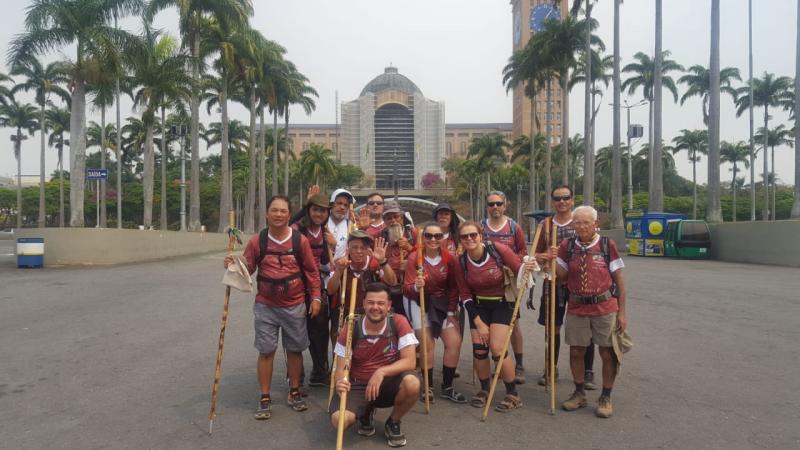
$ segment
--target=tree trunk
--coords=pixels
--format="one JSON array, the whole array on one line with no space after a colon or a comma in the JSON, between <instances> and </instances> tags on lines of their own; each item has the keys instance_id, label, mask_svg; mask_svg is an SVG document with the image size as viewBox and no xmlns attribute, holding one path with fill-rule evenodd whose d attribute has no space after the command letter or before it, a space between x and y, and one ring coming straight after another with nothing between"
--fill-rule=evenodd
<instances>
[{"instance_id":1,"label":"tree trunk","mask_svg":"<svg viewBox=\"0 0 800 450\"><path fill-rule=\"evenodd\" d=\"M776 194L777 186L775 168L775 158L774 145L771 148L771 161L772 173L770 178L771 190L771 218L773 221L777 219L776 208Z\"/></svg>"},{"instance_id":2,"label":"tree trunk","mask_svg":"<svg viewBox=\"0 0 800 450\"><path fill-rule=\"evenodd\" d=\"M531 115L529 159L529 163L530 203L532 212L537 210L536 182L537 183L536 175L535 152L535 139L536 133L534 132L536 115L535 92L531 98ZM535 86L532 86L532 93L535 88Z\"/></svg>"},{"instance_id":3,"label":"tree trunk","mask_svg":"<svg viewBox=\"0 0 800 450\"><path fill-rule=\"evenodd\" d=\"M591 102L592 98L591 85L592 72L591 65L591 33L589 25L591 18L591 13L590 0L585 0L585 6L586 30L584 38L585 44L585 72L584 93L585 97L584 126L584 165L583 188L584 205L594 206L594 157L590 143L592 107ZM577 179L577 170L573 176Z\"/></svg>"},{"instance_id":4,"label":"tree trunk","mask_svg":"<svg viewBox=\"0 0 800 450\"><path fill-rule=\"evenodd\" d=\"M166 169L168 160L166 140L167 142L167 135L165 121L165 109L162 105L161 110L161 147L160 151L161 155L161 184L160 207L160 230L168 230L167 201L167 192Z\"/></svg>"},{"instance_id":5,"label":"tree trunk","mask_svg":"<svg viewBox=\"0 0 800 450\"><path fill-rule=\"evenodd\" d=\"M696 221L697 213L696 215L697 203L697 193L696 170L696 151L692 150L691 154L693 174L693 179L692 177L693 185L693 192L692 215L692 219Z\"/></svg>"},{"instance_id":6,"label":"tree trunk","mask_svg":"<svg viewBox=\"0 0 800 450\"><path fill-rule=\"evenodd\" d=\"M763 152L763 176L764 198L764 205L762 213L762 220L769 220L770 214L769 208L770 204L769 185L768 158L767 154L769 131L768 125L769 119L768 110L768 106L764 105L764 123Z\"/></svg>"},{"instance_id":7,"label":"tree trunk","mask_svg":"<svg viewBox=\"0 0 800 450\"><path fill-rule=\"evenodd\" d=\"M266 171L265 150L266 146L265 133L264 112L267 107L263 104L259 115L260 131L260 141L258 151L258 171L259 175L258 190L258 229L260 230L266 228Z\"/></svg>"},{"instance_id":8,"label":"tree trunk","mask_svg":"<svg viewBox=\"0 0 800 450\"><path fill-rule=\"evenodd\" d=\"M84 213L85 167L85 154L86 150L85 129L86 86L83 80L76 79L72 94L70 124L70 190L69 194L70 202L70 227L84 227L85 222Z\"/></svg>"},{"instance_id":9,"label":"tree trunk","mask_svg":"<svg viewBox=\"0 0 800 450\"><path fill-rule=\"evenodd\" d=\"M106 111L106 107L103 103L101 106L101 150L100 157L101 169L106 169L106 150L107 146L106 141L106 120L105 115ZM102 228L107 228L106 194L106 180L100 180L100 222L99 226Z\"/></svg>"},{"instance_id":10,"label":"tree trunk","mask_svg":"<svg viewBox=\"0 0 800 450\"><path fill-rule=\"evenodd\" d=\"M117 77L115 83L115 96L116 118L116 135L117 143L116 147L117 187L116 198L117 208L117 228L122 229L122 185L121 181L122 177L122 149L120 99L120 88L119 77ZM116 17L115 19L115 28L116 26Z\"/></svg>"},{"instance_id":11,"label":"tree trunk","mask_svg":"<svg viewBox=\"0 0 800 450\"><path fill-rule=\"evenodd\" d=\"M562 105L561 132L561 145L563 153L562 185L569 185L569 89L568 85L569 71L567 70L562 78L561 85L562 98L561 101Z\"/></svg>"},{"instance_id":12,"label":"tree trunk","mask_svg":"<svg viewBox=\"0 0 800 450\"><path fill-rule=\"evenodd\" d=\"M232 175L230 162L231 158L229 140L228 95L228 80L227 73L222 73L222 88L219 101L221 110L221 171L219 215L218 231L222 232L229 227L229 211L231 208L231 191L230 187ZM253 230L244 230L249 234ZM248 217L247 210L244 217Z\"/></svg>"},{"instance_id":13,"label":"tree trunk","mask_svg":"<svg viewBox=\"0 0 800 450\"><path fill-rule=\"evenodd\" d=\"M654 142L653 151L653 179L650 187L649 206L649 211L663 211L663 172L662 149L662 64L663 60L662 53L662 0L656 0L655 53L654 84L654 129L653 138Z\"/></svg>"},{"instance_id":14,"label":"tree trunk","mask_svg":"<svg viewBox=\"0 0 800 450\"><path fill-rule=\"evenodd\" d=\"M748 83L749 99L749 135L750 153L749 157L750 167L750 172L751 216L750 220L755 221L756 217L755 158L754 123L754 106L753 102L754 98L753 83L753 63L752 40L752 0L748 0L748 37L749 59L749 79Z\"/></svg>"},{"instance_id":15,"label":"tree trunk","mask_svg":"<svg viewBox=\"0 0 800 450\"><path fill-rule=\"evenodd\" d=\"M289 162L291 150L289 146L288 136L289 118L289 105L287 105L284 115L285 120L284 135L285 144L284 165L284 193L288 198L289 192Z\"/></svg>"},{"instance_id":16,"label":"tree trunk","mask_svg":"<svg viewBox=\"0 0 800 450\"><path fill-rule=\"evenodd\" d=\"M654 103L651 98L648 102L649 111L648 114L648 153L647 157L648 161L648 195L651 187L653 183L653 162L654 142L653 138L654 116Z\"/></svg>"},{"instance_id":17,"label":"tree trunk","mask_svg":"<svg viewBox=\"0 0 800 450\"><path fill-rule=\"evenodd\" d=\"M552 147L551 143L552 127L552 97L551 82L548 78L546 88L546 113L545 118L546 140L547 149L546 149L545 172L545 190L544 195L549 196L552 189ZM551 211L551 202L545 200L544 205L545 211Z\"/></svg>"},{"instance_id":18,"label":"tree trunk","mask_svg":"<svg viewBox=\"0 0 800 450\"><path fill-rule=\"evenodd\" d=\"M623 228L622 187L621 144L621 101L620 96L621 91L620 70L620 0L614 0L614 38L613 87L613 139L612 162L611 199L611 224L614 229Z\"/></svg>"},{"instance_id":19,"label":"tree trunk","mask_svg":"<svg viewBox=\"0 0 800 450\"><path fill-rule=\"evenodd\" d=\"M59 138L58 160L59 174L59 227L64 228L64 189L63 166L63 149L64 143L63 134L61 134Z\"/></svg>"},{"instance_id":20,"label":"tree trunk","mask_svg":"<svg viewBox=\"0 0 800 450\"><path fill-rule=\"evenodd\" d=\"M16 225L16 229L19 230L22 228L22 210L21 187L21 144L22 136L19 129L18 129L15 142L14 143L15 151L17 162L17 187L16 198L17 202L16 204L17 210Z\"/></svg>"},{"instance_id":21,"label":"tree trunk","mask_svg":"<svg viewBox=\"0 0 800 450\"><path fill-rule=\"evenodd\" d=\"M272 188L272 196L278 195L278 141L279 143L278 135L277 120L278 116L277 107L274 107L273 112L273 126L272 145L273 149L272 154L272 178L271 182Z\"/></svg>"},{"instance_id":22,"label":"tree trunk","mask_svg":"<svg viewBox=\"0 0 800 450\"><path fill-rule=\"evenodd\" d=\"M720 0L712 0L711 13L711 56L709 69L710 73L708 133L709 137L707 169L708 167L707 194L707 202L706 221L713 223L723 222L721 205L720 178Z\"/></svg>"},{"instance_id":23,"label":"tree trunk","mask_svg":"<svg viewBox=\"0 0 800 450\"><path fill-rule=\"evenodd\" d=\"M42 228L46 227L45 210L45 151L46 147L45 142L45 104L42 102L40 112L40 136L41 140L40 157L40 178L39 201L37 227Z\"/></svg>"},{"instance_id":24,"label":"tree trunk","mask_svg":"<svg viewBox=\"0 0 800 450\"><path fill-rule=\"evenodd\" d=\"M732 201L733 199L732 208L732 222L737 222L737 185L736 187L737 165L734 160L733 167L733 177L731 189L732 189Z\"/></svg>"},{"instance_id":25,"label":"tree trunk","mask_svg":"<svg viewBox=\"0 0 800 450\"><path fill-rule=\"evenodd\" d=\"M793 219L800 219L800 124L797 119L799 113L795 112L794 137L794 150L795 156L794 171L794 201L790 216ZM795 53L796 61L796 71L794 81L794 95L795 105L800 105L800 0L797 1L796 24L797 28Z\"/></svg>"},{"instance_id":26,"label":"tree trunk","mask_svg":"<svg viewBox=\"0 0 800 450\"><path fill-rule=\"evenodd\" d=\"M143 174L142 178L143 188L143 224L148 230L152 225L153 197L154 169L154 147L153 142L154 128L154 124L151 123L146 126L146 134L144 146L143 163Z\"/></svg>"},{"instance_id":27,"label":"tree trunk","mask_svg":"<svg viewBox=\"0 0 800 450\"><path fill-rule=\"evenodd\" d=\"M191 139L190 201L189 222L187 227L189 231L199 231L201 227L200 214L200 177L199 154L199 95L198 91L199 79L199 69L200 37L199 33L195 29L192 33L192 78L193 82L191 96L191 123L190 127Z\"/></svg>"},{"instance_id":28,"label":"tree trunk","mask_svg":"<svg viewBox=\"0 0 800 450\"><path fill-rule=\"evenodd\" d=\"M254 233L255 223L256 185L257 165L255 123L255 104L256 100L255 91L255 86L251 85L249 94L250 132L248 149L249 163L247 195L247 201L245 215L245 231L248 233Z\"/></svg>"}]
</instances>

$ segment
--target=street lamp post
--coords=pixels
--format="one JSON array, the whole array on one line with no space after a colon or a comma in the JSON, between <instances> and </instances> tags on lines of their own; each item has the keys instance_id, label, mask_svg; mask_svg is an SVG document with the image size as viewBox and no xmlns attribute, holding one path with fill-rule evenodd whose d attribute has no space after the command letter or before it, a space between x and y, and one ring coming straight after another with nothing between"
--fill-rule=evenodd
<instances>
[{"instance_id":1,"label":"street lamp post","mask_svg":"<svg viewBox=\"0 0 800 450\"><path fill-rule=\"evenodd\" d=\"M180 231L186 231L186 217L185 178L185 166L184 143L185 137L187 134L187 130L185 125L179 125L177 126L173 125L170 130L173 136L178 138L180 146L181 174L180 189L181 206L180 213Z\"/></svg>"},{"instance_id":2,"label":"street lamp post","mask_svg":"<svg viewBox=\"0 0 800 450\"><path fill-rule=\"evenodd\" d=\"M633 194L632 171L632 155L631 138L641 138L643 134L643 128L639 125L631 125L630 110L633 108L645 105L647 103L644 99L630 106L626 99L624 107L627 113L627 132L626 134L627 138L628 160L627 168L628 170L627 190L628 196L628 210L633 209Z\"/></svg>"}]
</instances>

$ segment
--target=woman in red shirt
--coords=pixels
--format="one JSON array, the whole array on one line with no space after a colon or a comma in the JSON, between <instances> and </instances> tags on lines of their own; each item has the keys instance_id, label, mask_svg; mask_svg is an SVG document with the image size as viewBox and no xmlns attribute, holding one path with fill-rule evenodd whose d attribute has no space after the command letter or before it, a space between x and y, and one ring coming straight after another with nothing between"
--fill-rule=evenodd
<instances>
[{"instance_id":1,"label":"woman in red shirt","mask_svg":"<svg viewBox=\"0 0 800 450\"><path fill-rule=\"evenodd\" d=\"M417 336L421 340L423 326L427 328L427 355L428 379L432 380L434 356L434 339L441 338L444 344L442 392L440 396L456 403L466 403L466 397L461 393L455 391L453 384L462 341L455 314L458 301L458 289L455 277L457 261L451 253L442 247L445 241L442 229L437 223L427 223L423 229L423 274L418 273L417 262L417 249L408 256L404 276L403 290L404 296L404 308ZM419 300L420 289L424 287L426 310L426 320L422 321ZM428 398L433 399L433 389L429 387Z\"/></svg>"}]
</instances>

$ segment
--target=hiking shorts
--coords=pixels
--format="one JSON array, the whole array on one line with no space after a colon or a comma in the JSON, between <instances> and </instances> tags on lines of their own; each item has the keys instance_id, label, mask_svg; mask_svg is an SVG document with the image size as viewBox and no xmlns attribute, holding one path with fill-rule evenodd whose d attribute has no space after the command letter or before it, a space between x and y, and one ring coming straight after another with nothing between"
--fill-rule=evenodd
<instances>
[{"instance_id":1,"label":"hiking shorts","mask_svg":"<svg viewBox=\"0 0 800 450\"><path fill-rule=\"evenodd\" d=\"M510 325L513 315L514 303L506 301L485 301L481 302L476 300L472 300L477 302L477 308L478 315L487 326L493 324ZM473 321L470 321L470 329L476 329Z\"/></svg>"},{"instance_id":2,"label":"hiking shorts","mask_svg":"<svg viewBox=\"0 0 800 450\"><path fill-rule=\"evenodd\" d=\"M611 313L599 316L579 316L568 312L566 316L565 335L565 341L567 345L574 346L587 347L593 343L601 347L612 347L612 333L616 323L616 313Z\"/></svg>"},{"instance_id":3,"label":"hiking shorts","mask_svg":"<svg viewBox=\"0 0 800 450\"><path fill-rule=\"evenodd\" d=\"M393 407L403 379L408 376L417 378L417 374L413 371L407 371L392 377L385 377L380 386L378 397L372 401L367 401L365 396L366 392L366 387L369 380L354 380L351 384L351 388L347 396L346 410L355 413L357 418L363 415L369 410L373 408L386 408ZM339 400L331 409L337 411L339 410ZM412 393L415 398L419 393Z\"/></svg>"},{"instance_id":4,"label":"hiking shorts","mask_svg":"<svg viewBox=\"0 0 800 450\"><path fill-rule=\"evenodd\" d=\"M256 302L253 307L255 336L254 346L261 354L272 354L277 350L279 330L282 337L283 348L288 352L299 353L310 347L307 329L307 311L305 303L290 307L275 307Z\"/></svg>"},{"instance_id":5,"label":"hiking shorts","mask_svg":"<svg viewBox=\"0 0 800 450\"><path fill-rule=\"evenodd\" d=\"M425 326L430 328L434 340L439 337L443 329L455 328L455 326L451 321L447 320L448 299L444 298L431 298L426 300L426 315ZM405 297L403 298L404 308L408 319L414 330L417 331L422 329L421 310L420 304L413 300Z\"/></svg>"}]
</instances>

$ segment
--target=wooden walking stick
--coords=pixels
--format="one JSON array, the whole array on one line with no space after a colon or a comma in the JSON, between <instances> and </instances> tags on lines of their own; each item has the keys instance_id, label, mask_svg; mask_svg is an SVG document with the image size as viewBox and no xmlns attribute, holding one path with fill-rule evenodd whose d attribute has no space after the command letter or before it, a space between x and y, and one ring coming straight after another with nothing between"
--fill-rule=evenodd
<instances>
[{"instance_id":1,"label":"wooden walking stick","mask_svg":"<svg viewBox=\"0 0 800 450\"><path fill-rule=\"evenodd\" d=\"M555 398L556 394L555 377L555 309L557 285L556 272L556 260L550 259L550 283L549 302L548 307L550 323L549 329L548 360L548 379L550 387L550 415L555 414ZM550 226L550 238L551 248L557 248L557 229L551 217Z\"/></svg>"},{"instance_id":2,"label":"wooden walking stick","mask_svg":"<svg viewBox=\"0 0 800 450\"><path fill-rule=\"evenodd\" d=\"M356 293L358 279L354 277L351 283L351 293L350 298L349 313L347 317L348 326L347 330L343 371L344 379L348 379L350 369L352 354L352 346L353 329L356 324L355 315ZM345 425L345 421L347 398L348 391L344 391L340 396L339 414L338 418L336 450L341 450L343 445L343 436Z\"/></svg>"},{"instance_id":3,"label":"wooden walking stick","mask_svg":"<svg viewBox=\"0 0 800 450\"><path fill-rule=\"evenodd\" d=\"M347 278L348 268L345 267L340 285L340 294L339 315L337 325L337 330L336 334L337 340L344 323L344 310L346 295L345 289ZM327 405L329 414L332 402L335 389L335 381L336 359L334 355L332 363L329 387L329 392ZM353 281L357 280L354 276Z\"/></svg>"},{"instance_id":4,"label":"wooden walking stick","mask_svg":"<svg viewBox=\"0 0 800 450\"><path fill-rule=\"evenodd\" d=\"M226 286L219 338L217 358L215 370L211 404L209 415L209 434L213 433L213 422L216 415L216 405L218 397L219 383L221 376L221 368L225 335L229 306L231 287ZM229 212L229 227L228 232L229 236L228 247L228 256L232 255L235 243L237 239L234 227L234 211L232 208Z\"/></svg>"},{"instance_id":5,"label":"wooden walking stick","mask_svg":"<svg viewBox=\"0 0 800 450\"><path fill-rule=\"evenodd\" d=\"M424 286L422 286L419 292L421 324L422 330L422 362L424 386L425 410L426 414L429 414L430 408L429 388L430 382L428 372L427 349L426 313L425 302ZM418 276L424 276L423 257L424 247L422 237L422 227L417 231L417 272Z\"/></svg>"},{"instance_id":6,"label":"wooden walking stick","mask_svg":"<svg viewBox=\"0 0 800 450\"><path fill-rule=\"evenodd\" d=\"M496 363L495 371L486 402L483 411L481 421L485 421L487 417L502 369L504 359L505 359L515 325L518 319L519 311L521 303L521 297L525 289L518 290L515 301L511 322L504 340L504 344L497 365ZM537 228L531 247L529 254L533 255L539 239L541 229ZM527 272L523 273L527 276Z\"/></svg>"}]
</instances>

